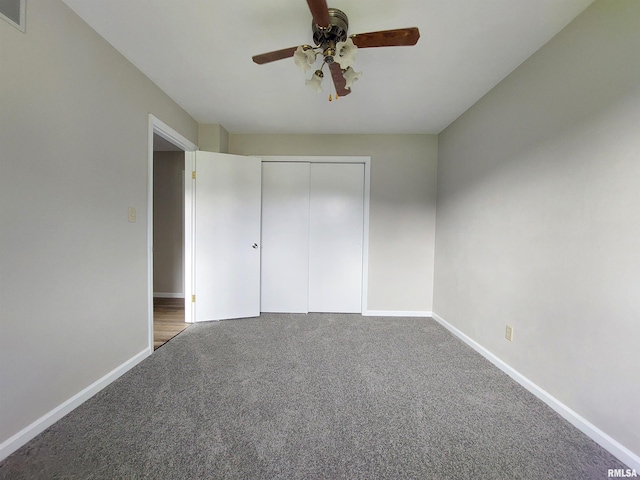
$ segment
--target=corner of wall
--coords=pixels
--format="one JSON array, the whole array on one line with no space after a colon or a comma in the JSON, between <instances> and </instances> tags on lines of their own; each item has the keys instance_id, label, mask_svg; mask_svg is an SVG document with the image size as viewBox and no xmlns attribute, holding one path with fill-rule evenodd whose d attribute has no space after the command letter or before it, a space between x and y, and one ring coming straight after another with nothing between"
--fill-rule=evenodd
<instances>
[{"instance_id":1,"label":"corner of wall","mask_svg":"<svg viewBox=\"0 0 640 480\"><path fill-rule=\"evenodd\" d=\"M198 124L198 144L202 150L207 151L221 153L229 153L229 134L227 130L219 124Z\"/></svg>"}]
</instances>

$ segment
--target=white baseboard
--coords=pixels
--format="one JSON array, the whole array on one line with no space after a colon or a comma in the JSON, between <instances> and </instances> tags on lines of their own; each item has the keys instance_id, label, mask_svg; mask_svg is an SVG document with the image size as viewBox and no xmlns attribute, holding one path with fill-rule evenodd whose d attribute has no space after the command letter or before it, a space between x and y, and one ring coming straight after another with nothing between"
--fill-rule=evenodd
<instances>
[{"instance_id":1,"label":"white baseboard","mask_svg":"<svg viewBox=\"0 0 640 480\"><path fill-rule=\"evenodd\" d=\"M154 292L153 295L154 298L180 298L184 299L185 297L184 293L180 293L160 292Z\"/></svg>"},{"instance_id":2,"label":"white baseboard","mask_svg":"<svg viewBox=\"0 0 640 480\"><path fill-rule=\"evenodd\" d=\"M434 313L430 316L435 320L475 350L529 391L545 403L561 416L632 469L640 472L640 455L636 454L591 423L523 375L492 353L438 315Z\"/></svg>"},{"instance_id":3,"label":"white baseboard","mask_svg":"<svg viewBox=\"0 0 640 480\"><path fill-rule=\"evenodd\" d=\"M0 444L0 461L1 461L60 419L97 393L153 353L151 348L147 348L134 356L81 391L35 421L5 441Z\"/></svg>"},{"instance_id":4,"label":"white baseboard","mask_svg":"<svg viewBox=\"0 0 640 480\"><path fill-rule=\"evenodd\" d=\"M362 316L378 316L401 317L431 317L433 312L427 311L391 311L371 310L367 310L362 312Z\"/></svg>"}]
</instances>

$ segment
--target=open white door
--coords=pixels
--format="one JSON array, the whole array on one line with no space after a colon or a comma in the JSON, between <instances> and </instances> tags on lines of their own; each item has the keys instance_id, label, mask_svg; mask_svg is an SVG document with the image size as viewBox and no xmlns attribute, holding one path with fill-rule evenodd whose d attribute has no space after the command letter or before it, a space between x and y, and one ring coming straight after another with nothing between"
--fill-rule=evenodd
<instances>
[{"instance_id":1,"label":"open white door","mask_svg":"<svg viewBox=\"0 0 640 480\"><path fill-rule=\"evenodd\" d=\"M257 317L260 313L260 252L261 196L261 162L260 158L198 151L195 154L195 169L193 213L193 281L192 290L195 294L195 321L218 320L236 318Z\"/></svg>"}]
</instances>

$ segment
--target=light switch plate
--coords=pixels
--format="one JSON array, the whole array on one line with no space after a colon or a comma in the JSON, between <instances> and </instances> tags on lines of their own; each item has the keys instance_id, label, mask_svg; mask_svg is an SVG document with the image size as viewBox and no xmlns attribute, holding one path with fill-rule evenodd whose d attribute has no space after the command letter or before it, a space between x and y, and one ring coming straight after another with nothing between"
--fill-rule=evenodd
<instances>
[{"instance_id":1,"label":"light switch plate","mask_svg":"<svg viewBox=\"0 0 640 480\"><path fill-rule=\"evenodd\" d=\"M135 223L136 221L136 209L132 207L129 207L128 210L128 221L132 223Z\"/></svg>"},{"instance_id":2,"label":"light switch plate","mask_svg":"<svg viewBox=\"0 0 640 480\"><path fill-rule=\"evenodd\" d=\"M505 338L510 341L513 341L513 328L509 325L507 325L506 328L505 334Z\"/></svg>"}]
</instances>

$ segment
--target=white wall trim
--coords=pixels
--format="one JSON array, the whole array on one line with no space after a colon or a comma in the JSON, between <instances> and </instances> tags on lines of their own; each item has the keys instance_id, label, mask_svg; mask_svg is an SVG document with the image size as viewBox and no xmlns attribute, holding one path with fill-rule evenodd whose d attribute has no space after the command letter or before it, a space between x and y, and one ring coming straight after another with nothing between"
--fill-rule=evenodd
<instances>
[{"instance_id":1,"label":"white wall trim","mask_svg":"<svg viewBox=\"0 0 640 480\"><path fill-rule=\"evenodd\" d=\"M434 312L431 317L488 360L545 403L566 420L631 468L640 471L640 457L594 425L557 399L509 365L438 315Z\"/></svg>"},{"instance_id":2,"label":"white wall trim","mask_svg":"<svg viewBox=\"0 0 640 480\"><path fill-rule=\"evenodd\" d=\"M184 151L193 151L198 150L198 146L193 143L186 138L167 124L162 121L158 118L151 114L149 114L149 121L152 132L158 135ZM151 151L153 151L153 143L151 143ZM151 140L153 140L153 135L151 135Z\"/></svg>"},{"instance_id":3,"label":"white wall trim","mask_svg":"<svg viewBox=\"0 0 640 480\"><path fill-rule=\"evenodd\" d=\"M362 313L363 316L378 316L401 317L431 317L433 312L429 311L393 311L371 310L367 310Z\"/></svg>"},{"instance_id":4,"label":"white wall trim","mask_svg":"<svg viewBox=\"0 0 640 480\"><path fill-rule=\"evenodd\" d=\"M118 378L153 353L153 349L146 348L87 387L50 411L11 437L5 441L0 446L0 461L4 459L49 427L107 386Z\"/></svg>"},{"instance_id":5,"label":"white wall trim","mask_svg":"<svg viewBox=\"0 0 640 480\"><path fill-rule=\"evenodd\" d=\"M352 156L348 155L332 156L320 156L298 155L290 156L268 155L261 155L257 154L250 156L255 156L262 159L263 162L297 162L320 163L365 163L372 157L368 156Z\"/></svg>"},{"instance_id":6,"label":"white wall trim","mask_svg":"<svg viewBox=\"0 0 640 480\"><path fill-rule=\"evenodd\" d=\"M368 311L368 295L369 265L369 247L370 225L370 211L371 183L371 157L362 157L365 172L364 197L363 241L362 260L362 273L361 312Z\"/></svg>"},{"instance_id":7,"label":"white wall trim","mask_svg":"<svg viewBox=\"0 0 640 480\"><path fill-rule=\"evenodd\" d=\"M184 293L176 292L175 293L171 292L153 292L153 297L156 298L177 298L182 299L185 297Z\"/></svg>"}]
</instances>

